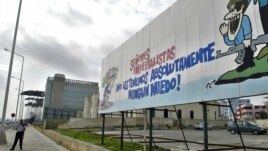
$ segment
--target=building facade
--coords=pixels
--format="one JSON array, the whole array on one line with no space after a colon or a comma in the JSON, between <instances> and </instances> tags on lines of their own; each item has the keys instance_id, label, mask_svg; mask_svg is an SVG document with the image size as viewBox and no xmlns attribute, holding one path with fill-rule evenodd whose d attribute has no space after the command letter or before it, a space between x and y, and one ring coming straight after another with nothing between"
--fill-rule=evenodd
<instances>
[{"instance_id":1,"label":"building facade","mask_svg":"<svg viewBox=\"0 0 268 151\"><path fill-rule=\"evenodd\" d=\"M230 103L232 104L227 103L229 102L225 100L220 101L220 104L223 105L230 105L232 108L234 113L238 112L237 111L237 107L241 106L242 105L251 105L251 103L250 99L241 99L238 98L234 99L230 99ZM221 107L220 110L220 115L222 119L233 120L234 118L233 113L232 115L232 111L230 107Z\"/></svg>"},{"instance_id":2,"label":"building facade","mask_svg":"<svg viewBox=\"0 0 268 151\"><path fill-rule=\"evenodd\" d=\"M260 116L261 116L261 112L266 112L266 106L264 105L255 105L249 104L251 105L241 105L238 107L237 108L235 113L236 119L243 120L254 120Z\"/></svg>"},{"instance_id":3,"label":"building facade","mask_svg":"<svg viewBox=\"0 0 268 151\"><path fill-rule=\"evenodd\" d=\"M85 97L89 97L99 93L98 87L98 83L94 82L76 80L70 79L66 79L64 74L55 74L55 76L53 77L48 77L47 79L45 93L45 100L43 114L44 119L68 119L71 117L82 117L83 115L84 103Z\"/></svg>"},{"instance_id":4,"label":"building facade","mask_svg":"<svg viewBox=\"0 0 268 151\"><path fill-rule=\"evenodd\" d=\"M161 107L153 108L153 113L152 117L155 118L172 118L177 120L178 118L181 119L199 120L199 121L203 120L203 109L201 104L199 103L193 103L189 104L185 104L172 106ZM219 115L220 107L218 106L213 106L207 105L207 119L210 120L218 120L220 119ZM138 109L138 110L125 111L125 117L144 117L144 110L142 110ZM115 113L107 115L107 117L121 117L120 111ZM219 104L217 101L213 101L209 103L211 103L216 105L220 105ZM149 117L149 113L147 110L147 117ZM177 115L178 112L178 117ZM175 110L176 108L176 112Z\"/></svg>"}]
</instances>

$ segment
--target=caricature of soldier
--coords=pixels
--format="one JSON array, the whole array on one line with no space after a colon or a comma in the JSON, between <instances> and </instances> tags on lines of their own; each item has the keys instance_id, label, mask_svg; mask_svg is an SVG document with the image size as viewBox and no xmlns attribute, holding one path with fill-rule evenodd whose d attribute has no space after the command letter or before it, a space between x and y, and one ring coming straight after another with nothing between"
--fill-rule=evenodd
<instances>
[{"instance_id":1,"label":"caricature of soldier","mask_svg":"<svg viewBox=\"0 0 268 151\"><path fill-rule=\"evenodd\" d=\"M229 0L227 7L229 11L226 15L225 14L224 20L228 21L228 24L224 22L224 23L221 24L219 29L224 39L225 44L229 46L234 46L244 43L245 55L243 59L243 63L238 67L236 69L237 72L241 72L250 67L256 66L253 60L254 53L250 47L252 38L252 29L250 20L248 16L244 14L248 6L250 1L246 0Z\"/></svg>"},{"instance_id":2,"label":"caricature of soldier","mask_svg":"<svg viewBox=\"0 0 268 151\"><path fill-rule=\"evenodd\" d=\"M268 34L268 0L254 0L254 4L258 4L256 3L259 2L259 8L260 16L262 24L263 30L264 30L264 34ZM265 47L262 48L259 55L258 54L258 59L262 58L262 57L267 55L268 53L268 42Z\"/></svg>"},{"instance_id":3,"label":"caricature of soldier","mask_svg":"<svg viewBox=\"0 0 268 151\"><path fill-rule=\"evenodd\" d=\"M103 101L101 105L103 107L105 107L107 104L109 99L109 95L111 94L112 85L110 80L106 85L104 91L103 97Z\"/></svg>"}]
</instances>

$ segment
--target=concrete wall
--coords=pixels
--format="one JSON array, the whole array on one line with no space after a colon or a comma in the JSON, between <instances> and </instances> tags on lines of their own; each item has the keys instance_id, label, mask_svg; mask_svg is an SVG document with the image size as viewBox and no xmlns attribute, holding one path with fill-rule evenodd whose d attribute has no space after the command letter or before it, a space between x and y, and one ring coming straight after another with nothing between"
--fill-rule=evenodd
<instances>
[{"instance_id":1,"label":"concrete wall","mask_svg":"<svg viewBox=\"0 0 268 151\"><path fill-rule=\"evenodd\" d=\"M72 151L107 151L109 150L102 147L98 146L97 146L93 144L86 142L85 142L75 139L65 136L62 135L54 131L50 130L42 130L36 127L35 127L36 129L48 137L52 139L59 144L63 146L69 150Z\"/></svg>"},{"instance_id":2,"label":"concrete wall","mask_svg":"<svg viewBox=\"0 0 268 151\"><path fill-rule=\"evenodd\" d=\"M265 119L261 120L255 120L256 122L259 126L263 126L264 128L268 128L268 119Z\"/></svg>"},{"instance_id":3,"label":"concrete wall","mask_svg":"<svg viewBox=\"0 0 268 151\"><path fill-rule=\"evenodd\" d=\"M91 117L92 118L98 118L98 114L99 102L99 95L94 94L91 98L92 106L90 111Z\"/></svg>"},{"instance_id":4,"label":"concrete wall","mask_svg":"<svg viewBox=\"0 0 268 151\"><path fill-rule=\"evenodd\" d=\"M43 128L46 129L55 129L59 126L58 125L68 122L70 120L55 120L57 119L54 120L50 119L52 120L48 119L45 119L44 122Z\"/></svg>"},{"instance_id":5,"label":"concrete wall","mask_svg":"<svg viewBox=\"0 0 268 151\"><path fill-rule=\"evenodd\" d=\"M72 128L91 128L102 127L102 125L103 119L101 118L71 118L67 123L58 125L60 126L57 127L61 129ZM144 119L140 117L135 117L133 118L125 118L125 120L127 124L127 126L131 126L131 127L135 126L136 127L140 127L144 125ZM121 118L105 118L105 127L120 127L121 125ZM174 119L164 118L154 118L153 121L154 125L156 122L157 124L166 125L173 126L175 125L175 121ZM148 119L147 119L148 121L150 120Z\"/></svg>"},{"instance_id":6,"label":"concrete wall","mask_svg":"<svg viewBox=\"0 0 268 151\"><path fill-rule=\"evenodd\" d=\"M214 127L225 128L227 125L228 120L208 120L208 123ZM191 127L196 124L197 124L203 120L197 119L182 119L182 121L183 125L187 127Z\"/></svg>"},{"instance_id":7,"label":"concrete wall","mask_svg":"<svg viewBox=\"0 0 268 151\"><path fill-rule=\"evenodd\" d=\"M90 97L85 97L84 102L84 106L83 117L86 118L90 118L91 117L90 113L91 103Z\"/></svg>"},{"instance_id":8,"label":"concrete wall","mask_svg":"<svg viewBox=\"0 0 268 151\"><path fill-rule=\"evenodd\" d=\"M89 97L85 97L84 104L84 111L83 115L85 115L82 117L87 118L98 118L98 114L99 100L99 95L95 95L95 93L93 96Z\"/></svg>"},{"instance_id":9,"label":"concrete wall","mask_svg":"<svg viewBox=\"0 0 268 151\"><path fill-rule=\"evenodd\" d=\"M197 103L191 103L193 104L189 104L177 105L175 106L177 111L180 110L181 110L181 118L186 119L190 119L190 113L192 110L194 114L194 118L192 119L197 119L202 120L203 118L203 109L201 104ZM219 118L219 107L217 106L211 106L207 105L207 119L210 120L218 120ZM164 117L164 112L162 111L155 111L155 116L158 117ZM177 116L175 112L169 112L168 114L168 118L172 118L177 119ZM172 106L169 106L165 107L160 107L156 109L163 109L174 110L174 107ZM212 102L208 102L211 103L218 104L217 102L213 101Z\"/></svg>"},{"instance_id":10,"label":"concrete wall","mask_svg":"<svg viewBox=\"0 0 268 151\"><path fill-rule=\"evenodd\" d=\"M71 118L67 123L61 124L57 127L60 129L75 128L98 128L102 127L102 123L103 119L101 118L97 119L83 118ZM153 124L157 124L162 126L163 127L169 126L170 127L178 127L178 121L172 118L153 118ZM140 117L135 117L133 118L125 118L128 127L143 127L144 123L144 118ZM105 118L105 126L106 128L113 127L121 127L121 118L112 118L109 117ZM215 127L225 127L228 121L224 120L208 120L209 124L210 124ZM191 127L196 124L203 120L186 119L182 119L183 125L186 127ZM148 117L146 121L149 121Z\"/></svg>"}]
</instances>

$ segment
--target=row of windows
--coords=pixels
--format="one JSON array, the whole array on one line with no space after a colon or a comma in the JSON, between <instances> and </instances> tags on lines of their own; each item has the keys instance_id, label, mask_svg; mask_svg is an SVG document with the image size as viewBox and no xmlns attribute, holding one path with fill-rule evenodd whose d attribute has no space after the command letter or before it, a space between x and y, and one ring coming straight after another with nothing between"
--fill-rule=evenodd
<instances>
[{"instance_id":1,"label":"row of windows","mask_svg":"<svg viewBox=\"0 0 268 151\"><path fill-rule=\"evenodd\" d=\"M64 94L64 96L71 97L71 96L76 97L85 97L90 96L94 93L87 93L89 92L84 93L86 92L72 91L65 91Z\"/></svg>"},{"instance_id":2,"label":"row of windows","mask_svg":"<svg viewBox=\"0 0 268 151\"><path fill-rule=\"evenodd\" d=\"M74 80L70 79L66 79L65 82L68 83L82 84L87 85L97 85L97 83L86 81Z\"/></svg>"},{"instance_id":3,"label":"row of windows","mask_svg":"<svg viewBox=\"0 0 268 151\"><path fill-rule=\"evenodd\" d=\"M98 83L94 82L85 81L77 80L69 79L65 79L65 82L68 83L81 84L94 85L98 85ZM54 77L48 77L48 81L47 79L48 83L50 80L52 82L54 79Z\"/></svg>"},{"instance_id":4,"label":"row of windows","mask_svg":"<svg viewBox=\"0 0 268 151\"><path fill-rule=\"evenodd\" d=\"M96 83L85 81L73 80L69 79L65 79L65 84L63 81L60 85L60 88L56 83L53 87L53 78L48 78L46 88L46 97L45 95L46 101L46 106L49 106L51 100L52 86L53 88L53 93L58 93L62 95L63 95L63 107L77 109L83 109L85 96L86 97L91 96L94 94L98 94L98 83Z\"/></svg>"},{"instance_id":5,"label":"row of windows","mask_svg":"<svg viewBox=\"0 0 268 151\"><path fill-rule=\"evenodd\" d=\"M98 88L94 87L96 88L89 87L85 87L75 86L65 86L64 89L65 92L74 92L89 93L97 93L98 92Z\"/></svg>"},{"instance_id":6,"label":"row of windows","mask_svg":"<svg viewBox=\"0 0 268 151\"><path fill-rule=\"evenodd\" d=\"M62 109L50 108L45 108L44 111L44 118L47 119L70 119L70 117L81 117L82 115L77 113L76 111L70 111Z\"/></svg>"},{"instance_id":7,"label":"row of windows","mask_svg":"<svg viewBox=\"0 0 268 151\"><path fill-rule=\"evenodd\" d=\"M176 111L178 112L176 113L178 118L181 119L182 117L182 112L180 109ZM163 114L164 114L164 118L168 118L168 109L164 109ZM190 119L194 119L194 111L190 111L189 113L190 115ZM155 111L153 108L153 115L151 116L155 117Z\"/></svg>"}]
</instances>

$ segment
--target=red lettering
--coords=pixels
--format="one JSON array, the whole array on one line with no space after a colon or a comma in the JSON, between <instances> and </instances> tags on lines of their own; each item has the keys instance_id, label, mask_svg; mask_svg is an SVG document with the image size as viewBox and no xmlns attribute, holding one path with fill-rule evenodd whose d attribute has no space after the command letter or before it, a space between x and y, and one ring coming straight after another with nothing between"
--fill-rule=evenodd
<instances>
[{"instance_id":1,"label":"red lettering","mask_svg":"<svg viewBox=\"0 0 268 151\"><path fill-rule=\"evenodd\" d=\"M175 46L173 46L151 58L150 57L150 48L147 48L143 53L139 54L137 54L135 58L133 58L130 62L130 71L131 71L135 74L139 74L143 72L156 66L156 65L160 65L166 62L166 61L173 60L175 57Z\"/></svg>"}]
</instances>

